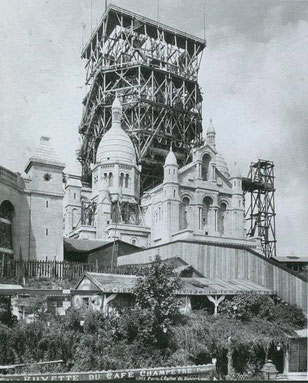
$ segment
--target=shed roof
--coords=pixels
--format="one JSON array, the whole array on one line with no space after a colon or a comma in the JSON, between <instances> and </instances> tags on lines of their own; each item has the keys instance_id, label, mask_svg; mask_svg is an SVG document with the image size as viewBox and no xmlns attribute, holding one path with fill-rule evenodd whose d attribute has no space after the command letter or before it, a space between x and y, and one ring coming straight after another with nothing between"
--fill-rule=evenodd
<instances>
[{"instance_id":1,"label":"shed roof","mask_svg":"<svg viewBox=\"0 0 308 383\"><path fill-rule=\"evenodd\" d=\"M64 247L66 251L71 252L89 253L98 249L109 246L113 246L114 242L115 241L92 240L86 239L78 239L64 238ZM124 244L129 246L137 251L141 250L141 248L124 241L117 239L115 242L120 244Z\"/></svg>"},{"instance_id":2,"label":"shed roof","mask_svg":"<svg viewBox=\"0 0 308 383\"><path fill-rule=\"evenodd\" d=\"M0 284L0 290L8 290L10 289L19 290L24 288L20 285L12 284Z\"/></svg>"},{"instance_id":3,"label":"shed roof","mask_svg":"<svg viewBox=\"0 0 308 383\"><path fill-rule=\"evenodd\" d=\"M174 273L179 274L183 271L189 269L193 271L198 277L203 277L203 274L201 273L192 266L190 265L181 258L179 257L174 257L170 258L162 259L161 262L170 266L174 268ZM146 262L148 263L137 264L121 265L117 266L121 269L122 268L124 269L129 266L130 267L140 268L149 267L151 266L152 262Z\"/></svg>"},{"instance_id":4,"label":"shed roof","mask_svg":"<svg viewBox=\"0 0 308 383\"><path fill-rule=\"evenodd\" d=\"M231 279L227 280L207 278L188 277L190 278L180 278L181 288L175 292L178 295L234 295L246 292L254 292L266 295L274 295L277 293L257 284L246 280L238 279ZM77 289L83 279L86 277L100 290L106 293L110 292L127 293L132 293L137 280L137 276L131 275L110 274L86 272L75 287Z\"/></svg>"},{"instance_id":5,"label":"shed roof","mask_svg":"<svg viewBox=\"0 0 308 383\"><path fill-rule=\"evenodd\" d=\"M290 256L280 256L276 257L273 257L272 259L279 262L296 263L308 263L308 257Z\"/></svg>"},{"instance_id":6,"label":"shed roof","mask_svg":"<svg viewBox=\"0 0 308 383\"><path fill-rule=\"evenodd\" d=\"M64 247L66 251L71 252L77 252L82 253L97 249L107 244L113 243L111 242L99 240L78 239L76 239L64 238Z\"/></svg>"}]
</instances>

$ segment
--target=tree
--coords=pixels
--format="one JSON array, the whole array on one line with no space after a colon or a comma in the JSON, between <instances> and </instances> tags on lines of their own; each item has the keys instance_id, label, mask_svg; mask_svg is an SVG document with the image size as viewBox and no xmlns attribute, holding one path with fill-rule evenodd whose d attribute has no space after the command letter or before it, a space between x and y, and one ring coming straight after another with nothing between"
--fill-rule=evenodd
<instances>
[{"instance_id":1,"label":"tree","mask_svg":"<svg viewBox=\"0 0 308 383\"><path fill-rule=\"evenodd\" d=\"M179 278L175 276L172 268L162 262L160 258L156 257L155 261L151 264L149 268L143 270L138 276L136 285L134 289L135 303L135 308L129 312L123 314L118 322L117 334L120 339L126 338L129 343L138 342L140 348L154 347L160 349L167 349L171 344L171 326L179 315L178 303L174 293L180 286Z\"/></svg>"},{"instance_id":2,"label":"tree","mask_svg":"<svg viewBox=\"0 0 308 383\"><path fill-rule=\"evenodd\" d=\"M139 275L137 281L134 291L136 302L136 309L140 314L138 321L139 329L138 333L147 341L162 348L168 345L168 338L170 338L170 326L179 315L179 306L174 293L176 289L180 289L180 279L176 277L172 268L162 262L159 256L156 256L155 260L146 271L143 271L143 275Z\"/></svg>"}]
</instances>

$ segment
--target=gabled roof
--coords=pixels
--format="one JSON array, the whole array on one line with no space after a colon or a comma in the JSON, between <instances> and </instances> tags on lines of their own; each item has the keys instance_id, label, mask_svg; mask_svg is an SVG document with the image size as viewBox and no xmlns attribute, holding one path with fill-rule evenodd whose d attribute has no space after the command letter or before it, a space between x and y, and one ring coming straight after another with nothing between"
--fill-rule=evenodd
<instances>
[{"instance_id":1,"label":"gabled roof","mask_svg":"<svg viewBox=\"0 0 308 383\"><path fill-rule=\"evenodd\" d=\"M180 278L181 288L175 292L178 295L233 295L245 292L255 292L260 294L273 295L277 293L262 286L247 280L237 279L224 280L220 279L208 278L188 277L190 278ZM133 290L137 281L137 276L135 275L110 274L86 272L76 285L74 289L77 289L83 279L86 277L100 290L105 293L133 293Z\"/></svg>"},{"instance_id":2,"label":"gabled roof","mask_svg":"<svg viewBox=\"0 0 308 383\"><path fill-rule=\"evenodd\" d=\"M77 289L84 277L86 277L103 292L107 292L111 291L116 288L117 289L129 289L130 292L132 292L137 280L137 276L135 275L110 274L104 273L100 273L86 272L77 283L74 289Z\"/></svg>"}]
</instances>

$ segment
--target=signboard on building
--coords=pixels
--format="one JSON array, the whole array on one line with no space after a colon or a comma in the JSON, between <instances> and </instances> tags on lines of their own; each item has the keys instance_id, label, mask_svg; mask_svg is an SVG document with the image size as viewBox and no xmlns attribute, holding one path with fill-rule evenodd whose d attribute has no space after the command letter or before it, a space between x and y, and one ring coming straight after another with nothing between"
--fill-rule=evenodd
<instances>
[{"instance_id":1,"label":"signboard on building","mask_svg":"<svg viewBox=\"0 0 308 383\"><path fill-rule=\"evenodd\" d=\"M21 307L30 307L31 305L31 298L29 294L18 294L18 305Z\"/></svg>"},{"instance_id":2,"label":"signboard on building","mask_svg":"<svg viewBox=\"0 0 308 383\"><path fill-rule=\"evenodd\" d=\"M167 380L182 380L182 377L196 377L208 379L215 371L215 365L211 364L206 365L175 367L164 367L141 369L135 369L117 370L93 372L60 373L40 374L5 375L0 375L0 381L89 381L112 380L130 379L135 380L154 380L158 379Z\"/></svg>"}]
</instances>

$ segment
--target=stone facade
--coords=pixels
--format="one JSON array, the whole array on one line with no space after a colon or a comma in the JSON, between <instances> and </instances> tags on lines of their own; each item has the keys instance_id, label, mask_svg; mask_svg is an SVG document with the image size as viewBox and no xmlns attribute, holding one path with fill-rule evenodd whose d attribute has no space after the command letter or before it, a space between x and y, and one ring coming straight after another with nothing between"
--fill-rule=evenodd
<instances>
[{"instance_id":1,"label":"stone facade","mask_svg":"<svg viewBox=\"0 0 308 383\"><path fill-rule=\"evenodd\" d=\"M92 187L82 182L80 176L66 174L65 187L65 236L73 238L99 239L111 242L116 238L140 247L154 246L180 239L193 239L198 240L210 238L217 240L224 238L224 242L236 243L245 240L244 225L244 211L243 196L240 172L235 165L231 177L227 164L216 148L216 134L212 121L207 131L206 143L202 147L194 148L191 162L179 169L177 159L171 147L165 161L163 183L146 192L140 197L139 187L140 181L140 170L136 163L136 156L132 142L121 126L122 107L120 101L116 98L112 107L112 127L103 137L97 149L96 161L92 169Z\"/></svg>"},{"instance_id":2,"label":"stone facade","mask_svg":"<svg viewBox=\"0 0 308 383\"><path fill-rule=\"evenodd\" d=\"M116 238L141 247L148 247L150 243L150 228L145 226L139 204L140 194L140 171L136 163L136 157L134 147L129 137L121 127L122 105L116 97L112 109L112 127L103 137L97 150L96 161L92 169L92 188L81 182L80 176L66 175L65 190L65 235L72 238L89 239L97 239L112 241Z\"/></svg>"},{"instance_id":3,"label":"stone facade","mask_svg":"<svg viewBox=\"0 0 308 383\"><path fill-rule=\"evenodd\" d=\"M224 160L215 147L215 140L212 133L214 127L210 126L207 136L207 144L194 150L192 162L179 169L176 158L171 149L164 166L164 182L144 195L141 200L141 205L145 214L145 223L152 227L152 246L178 239L194 239L198 240L208 237L222 237L236 239L244 239L244 208L241 176L237 168L230 177L228 168Z\"/></svg>"},{"instance_id":4,"label":"stone facade","mask_svg":"<svg viewBox=\"0 0 308 383\"><path fill-rule=\"evenodd\" d=\"M49 141L49 137L42 137L40 143L33 156L29 160L23 176L18 173L14 173L4 168L0 167L0 222L1 226L0 237L0 253L4 256L17 259L21 256L24 260L47 259L63 260L63 199L64 195L62 183L62 175L65 165L59 161L57 156Z\"/></svg>"}]
</instances>

